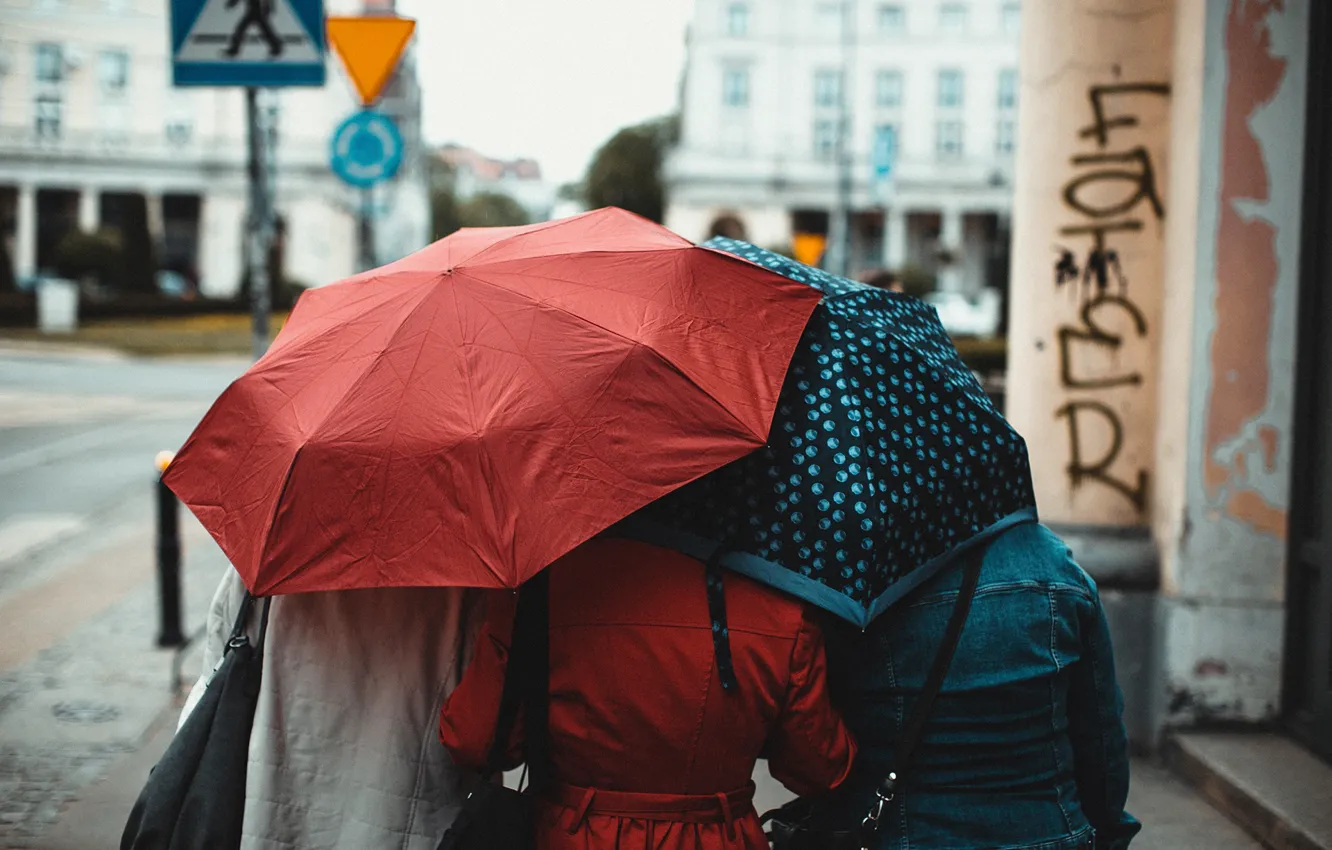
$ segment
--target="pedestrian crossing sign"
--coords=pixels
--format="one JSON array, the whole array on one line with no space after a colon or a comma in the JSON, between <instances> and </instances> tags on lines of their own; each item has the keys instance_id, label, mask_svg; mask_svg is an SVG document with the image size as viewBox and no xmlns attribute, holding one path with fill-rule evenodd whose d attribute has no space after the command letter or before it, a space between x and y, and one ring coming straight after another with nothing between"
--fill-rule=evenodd
<instances>
[{"instance_id":1,"label":"pedestrian crossing sign","mask_svg":"<svg viewBox=\"0 0 1332 850\"><path fill-rule=\"evenodd\" d=\"M251 86L255 87L322 86L325 81L325 41L323 0L171 0L171 28L174 84L178 86Z\"/></svg>"}]
</instances>

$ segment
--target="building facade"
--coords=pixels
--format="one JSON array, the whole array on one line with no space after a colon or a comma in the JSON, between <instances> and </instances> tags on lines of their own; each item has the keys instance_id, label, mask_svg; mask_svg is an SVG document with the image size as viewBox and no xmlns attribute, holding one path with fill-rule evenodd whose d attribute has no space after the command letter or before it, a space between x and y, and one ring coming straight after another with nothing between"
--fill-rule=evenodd
<instances>
[{"instance_id":1,"label":"building facade","mask_svg":"<svg viewBox=\"0 0 1332 850\"><path fill-rule=\"evenodd\" d=\"M763 246L791 246L797 233L827 235L838 193L839 155L847 163L851 230L848 269L917 267L937 274L940 289L975 293L988 285L1004 285L1017 125L1019 4L1013 0L893 0L698 0L689 32L688 59L682 87L682 139L667 164L669 203L666 224L689 239L701 240L725 228Z\"/></svg>"},{"instance_id":2,"label":"building facade","mask_svg":"<svg viewBox=\"0 0 1332 850\"><path fill-rule=\"evenodd\" d=\"M0 234L14 274L20 281L52 270L60 238L70 231L146 229L159 266L194 277L203 295L226 298L238 292L245 270L244 234L248 208L247 137L243 92L236 88L180 89L171 85L166 4L157 0L0 0ZM359 107L336 59L329 57L328 83L322 88L270 90L261 93L276 142L276 206L281 224L284 278L309 286L332 282L356 271L359 200L329 170L329 138L336 125ZM428 239L428 208L423 171L409 156L401 182L409 191L388 187L374 206L380 254L387 261L422 246ZM419 155L419 95L410 63L386 103L416 119L405 134ZM329 13L359 14L364 10L359 0L329 0Z\"/></svg>"}]
</instances>

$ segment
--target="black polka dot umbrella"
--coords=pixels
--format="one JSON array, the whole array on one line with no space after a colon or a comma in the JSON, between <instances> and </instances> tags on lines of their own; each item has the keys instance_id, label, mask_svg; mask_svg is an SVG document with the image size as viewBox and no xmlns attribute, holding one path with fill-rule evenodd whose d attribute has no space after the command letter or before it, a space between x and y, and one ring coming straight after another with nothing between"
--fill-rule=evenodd
<instances>
[{"instance_id":1,"label":"black polka dot umbrella","mask_svg":"<svg viewBox=\"0 0 1332 850\"><path fill-rule=\"evenodd\" d=\"M627 533L729 568L796 595L862 627L958 556L1013 525L1037 520L1026 444L996 409L954 347L932 307L916 299L838 277L740 241L717 237L704 245L739 256L826 293L810 321L787 374L767 446L650 504L621 526Z\"/></svg>"}]
</instances>

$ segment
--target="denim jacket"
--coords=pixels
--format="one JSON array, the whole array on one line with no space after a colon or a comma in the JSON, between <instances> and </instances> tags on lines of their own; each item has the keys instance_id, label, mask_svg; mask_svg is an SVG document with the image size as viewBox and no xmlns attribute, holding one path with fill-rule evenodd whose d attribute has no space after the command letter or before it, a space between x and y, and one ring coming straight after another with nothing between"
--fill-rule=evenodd
<instances>
[{"instance_id":1,"label":"denim jacket","mask_svg":"<svg viewBox=\"0 0 1332 850\"><path fill-rule=\"evenodd\" d=\"M949 674L910 765L903 769L892 762L895 741L928 672L958 594L962 570L949 568L884 615L865 632L831 621L825 625L831 692L861 748L851 779L818 806L821 820L840 827L858 824L872 804L875 787L890 770L899 773L901 790L882 818L877 848L1052 850L1125 848L1141 826L1124 810L1129 778L1127 742L1109 635L1096 587L1058 536L1035 522L1013 527L995 538L985 555L976 596Z\"/></svg>"}]
</instances>

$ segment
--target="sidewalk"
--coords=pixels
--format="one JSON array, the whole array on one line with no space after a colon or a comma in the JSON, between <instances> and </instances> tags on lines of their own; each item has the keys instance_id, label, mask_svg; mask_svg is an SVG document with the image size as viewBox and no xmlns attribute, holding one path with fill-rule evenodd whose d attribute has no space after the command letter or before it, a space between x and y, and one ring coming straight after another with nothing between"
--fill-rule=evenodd
<instances>
[{"instance_id":1,"label":"sidewalk","mask_svg":"<svg viewBox=\"0 0 1332 850\"><path fill-rule=\"evenodd\" d=\"M149 757L144 744L153 741L171 707L174 651L156 648L157 608L151 501L147 498L128 503L98 529L96 541L78 540L23 562L24 579L0 586L0 619L6 636L0 648L0 848L37 848L55 824L84 815L66 811L104 776L117 774L134 758ZM182 574L186 632L198 629L226 562L206 534L191 519L182 523L186 562ZM126 810L106 813L86 825L102 838L87 846L116 847Z\"/></svg>"}]
</instances>

